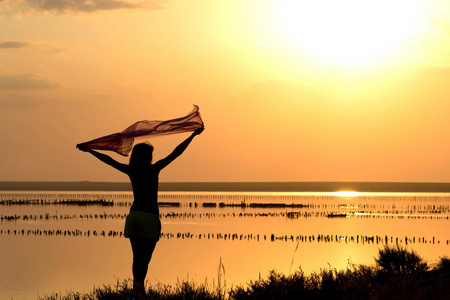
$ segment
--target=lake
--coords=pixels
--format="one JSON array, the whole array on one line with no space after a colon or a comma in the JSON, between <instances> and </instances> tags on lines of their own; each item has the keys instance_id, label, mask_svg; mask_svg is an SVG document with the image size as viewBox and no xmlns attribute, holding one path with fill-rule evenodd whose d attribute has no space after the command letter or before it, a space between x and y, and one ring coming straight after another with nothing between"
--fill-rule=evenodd
<instances>
[{"instance_id":1,"label":"lake","mask_svg":"<svg viewBox=\"0 0 450 300\"><path fill-rule=\"evenodd\" d=\"M450 256L450 193L367 193L345 192L332 193L322 192L187 192L165 191L159 196L162 233L149 267L148 282L153 285L160 283L174 285L185 279L217 285L219 263L224 264L226 287L244 285L251 280L266 277L271 269L288 274L300 268L307 274L325 268L343 269L352 264L374 264L374 257L385 244L394 245L399 244L416 251L431 264L443 256ZM127 239L122 236L123 226L132 201L132 192L50 191L0 191L0 299L35 299L46 294L65 294L70 291L89 292L96 286L115 283L131 277L131 248Z\"/></svg>"}]
</instances>

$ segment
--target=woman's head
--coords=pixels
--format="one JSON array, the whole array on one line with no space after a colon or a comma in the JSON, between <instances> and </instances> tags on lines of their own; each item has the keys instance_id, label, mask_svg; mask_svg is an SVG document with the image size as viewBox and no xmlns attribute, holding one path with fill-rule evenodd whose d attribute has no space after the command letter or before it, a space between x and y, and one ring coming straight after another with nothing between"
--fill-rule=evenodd
<instances>
[{"instance_id":1,"label":"woman's head","mask_svg":"<svg viewBox=\"0 0 450 300\"><path fill-rule=\"evenodd\" d=\"M133 148L132 153L130 157L130 160L129 165L132 166L145 165L150 164L152 163L154 147L148 142L144 142L142 143L136 144Z\"/></svg>"}]
</instances>

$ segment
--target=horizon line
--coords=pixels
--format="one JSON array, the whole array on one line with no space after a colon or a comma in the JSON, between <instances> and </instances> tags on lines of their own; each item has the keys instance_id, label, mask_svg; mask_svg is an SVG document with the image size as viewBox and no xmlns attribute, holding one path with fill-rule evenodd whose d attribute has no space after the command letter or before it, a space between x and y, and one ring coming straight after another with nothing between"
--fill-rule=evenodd
<instances>
[{"instance_id":1,"label":"horizon line","mask_svg":"<svg viewBox=\"0 0 450 300\"><path fill-rule=\"evenodd\" d=\"M199 182L160 182L160 191L225 191L286 192L329 192L344 191L367 192L450 192L450 182L417 182L347 181L237 181ZM0 181L0 190L3 191L131 191L131 184L127 182L80 181Z\"/></svg>"}]
</instances>

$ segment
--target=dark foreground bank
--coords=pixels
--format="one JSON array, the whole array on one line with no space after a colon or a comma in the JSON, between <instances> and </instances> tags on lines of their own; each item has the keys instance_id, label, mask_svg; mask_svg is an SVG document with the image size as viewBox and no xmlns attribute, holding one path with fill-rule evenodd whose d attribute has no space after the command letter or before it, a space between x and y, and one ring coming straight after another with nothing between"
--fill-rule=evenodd
<instances>
[{"instance_id":1,"label":"dark foreground bank","mask_svg":"<svg viewBox=\"0 0 450 300\"><path fill-rule=\"evenodd\" d=\"M248 283L244 286L226 288L225 268L219 263L217 280L211 285L207 283L200 284L185 281L173 286L161 284L146 287L146 299L191 299L290 299L449 299L450 291L450 257L441 257L436 265L431 266L413 251L398 246L393 248L387 247L380 250L373 266L357 265L351 265L347 269L339 271L331 268L324 269L306 276L300 269L289 275L283 274L271 271L267 279L262 279ZM89 294L82 294L74 292L64 295L57 295L45 296L40 300L80 300L133 299L132 280L126 280L114 286L107 286L96 288Z\"/></svg>"}]
</instances>

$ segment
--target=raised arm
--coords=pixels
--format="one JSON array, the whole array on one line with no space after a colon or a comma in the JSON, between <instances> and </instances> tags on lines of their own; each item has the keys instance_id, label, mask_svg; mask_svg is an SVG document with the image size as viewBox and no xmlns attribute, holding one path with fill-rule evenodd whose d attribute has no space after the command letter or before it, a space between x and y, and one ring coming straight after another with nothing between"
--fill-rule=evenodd
<instances>
[{"instance_id":1,"label":"raised arm","mask_svg":"<svg viewBox=\"0 0 450 300\"><path fill-rule=\"evenodd\" d=\"M164 168L168 165L183 153L188 146L190 144L194 137L202 133L205 127L201 127L196 130L185 140L181 143L173 150L171 154L169 154L166 158L162 159L155 163L155 164L160 170Z\"/></svg>"},{"instance_id":2,"label":"raised arm","mask_svg":"<svg viewBox=\"0 0 450 300\"><path fill-rule=\"evenodd\" d=\"M82 151L90 153L101 161L128 175L128 166L127 164L123 164L118 162L109 156L98 152L80 145L77 145L77 148Z\"/></svg>"}]
</instances>

